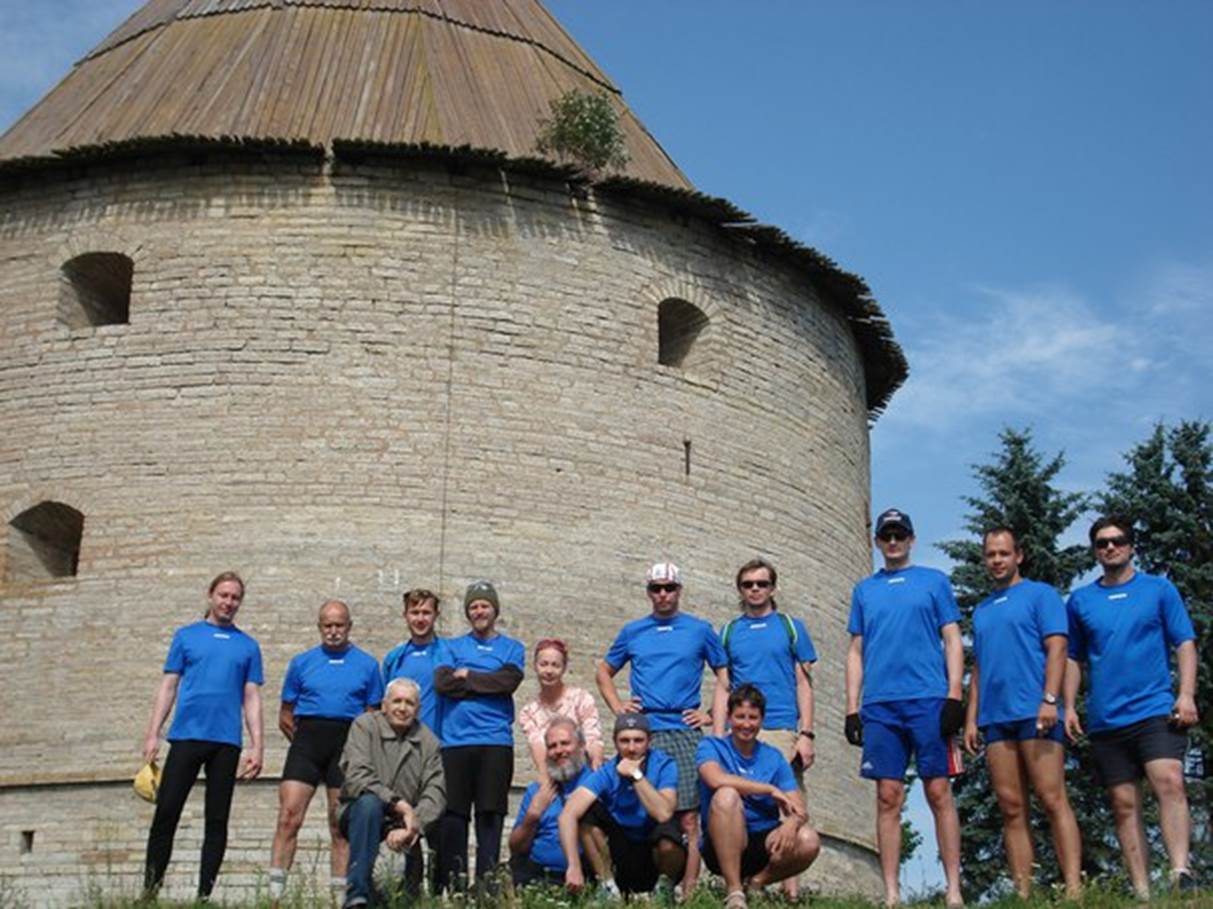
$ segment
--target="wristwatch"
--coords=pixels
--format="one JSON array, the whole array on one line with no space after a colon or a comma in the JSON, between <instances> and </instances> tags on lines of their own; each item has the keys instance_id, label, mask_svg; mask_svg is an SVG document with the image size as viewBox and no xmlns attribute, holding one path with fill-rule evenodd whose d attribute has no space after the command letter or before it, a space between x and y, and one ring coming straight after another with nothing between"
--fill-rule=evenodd
<instances>
[{"instance_id":1,"label":"wristwatch","mask_svg":"<svg viewBox=\"0 0 1213 909\"><path fill-rule=\"evenodd\" d=\"M814 731L802 729L803 730L799 730L798 735L808 738L810 740L815 740L816 736Z\"/></svg>"},{"instance_id":2,"label":"wristwatch","mask_svg":"<svg viewBox=\"0 0 1213 909\"><path fill-rule=\"evenodd\" d=\"M642 780L644 776L643 772L638 768L637 768L632 771L631 777L634 782L638 782Z\"/></svg>"},{"instance_id":3,"label":"wristwatch","mask_svg":"<svg viewBox=\"0 0 1213 909\"><path fill-rule=\"evenodd\" d=\"M1044 703L1055 706L1058 702L1058 696L1049 692L1045 692L1042 699Z\"/></svg>"}]
</instances>

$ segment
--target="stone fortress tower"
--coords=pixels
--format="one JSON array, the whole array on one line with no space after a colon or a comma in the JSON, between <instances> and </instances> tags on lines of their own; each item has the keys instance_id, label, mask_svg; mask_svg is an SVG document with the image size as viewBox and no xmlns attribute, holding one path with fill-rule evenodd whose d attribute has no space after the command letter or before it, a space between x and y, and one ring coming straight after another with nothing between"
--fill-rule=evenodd
<instances>
[{"instance_id":1,"label":"stone fortress tower","mask_svg":"<svg viewBox=\"0 0 1213 909\"><path fill-rule=\"evenodd\" d=\"M528 643L554 633L570 640L573 682L592 688L593 666L622 622L646 613L642 571L660 557L684 566L687 609L718 624L736 612L732 571L757 553L779 565L783 608L806 619L822 656L816 676L820 760L809 775L809 806L827 847L812 875L822 889L876 888L871 788L856 780L857 755L841 738L846 617L851 584L869 570L869 425L907 374L904 358L863 282L724 201L699 194L624 104L619 91L536 0L150 0L0 139L0 611L0 682L7 693L0 730L0 880L38 905L70 903L88 889L136 891L150 811L128 789L171 630L202 615L206 582L221 569L239 569L249 584L239 624L260 640L266 660L267 768L262 781L238 787L220 900L249 894L268 862L284 743L273 722L288 657L315 642L315 611L326 596L352 603L356 641L379 656L402 638L401 591L428 585L444 595L443 634L463 634L460 594L469 580L490 577L502 592L502 629ZM620 113L631 161L623 171L591 185L534 152L538 122L569 88L607 93ZM182 823L166 895L192 894L201 824L200 785ZM295 869L327 875L319 801L313 805ZM520 749L517 783L530 771Z\"/></svg>"}]
</instances>

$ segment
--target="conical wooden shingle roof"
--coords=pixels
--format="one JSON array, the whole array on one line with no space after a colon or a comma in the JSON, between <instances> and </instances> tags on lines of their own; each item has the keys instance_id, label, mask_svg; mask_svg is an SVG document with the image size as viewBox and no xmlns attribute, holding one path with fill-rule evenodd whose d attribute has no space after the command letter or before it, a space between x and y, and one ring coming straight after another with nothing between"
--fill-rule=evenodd
<instances>
[{"instance_id":1,"label":"conical wooden shingle roof","mask_svg":"<svg viewBox=\"0 0 1213 909\"><path fill-rule=\"evenodd\" d=\"M84 147L170 136L304 141L325 147L338 140L496 149L514 157L534 156L539 120L548 113L550 101L572 88L609 94L619 110L631 160L622 173L629 177L689 190L689 181L623 102L621 93L537 0L150 0L81 61L49 94L0 137L0 161L60 154Z\"/></svg>"}]
</instances>

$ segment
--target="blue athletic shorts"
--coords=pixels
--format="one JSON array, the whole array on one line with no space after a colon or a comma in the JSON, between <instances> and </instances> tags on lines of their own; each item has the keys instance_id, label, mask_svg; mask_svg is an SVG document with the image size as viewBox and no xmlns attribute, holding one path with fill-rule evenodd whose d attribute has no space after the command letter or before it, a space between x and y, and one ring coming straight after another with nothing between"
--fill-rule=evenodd
<instances>
[{"instance_id":1,"label":"blue athletic shorts","mask_svg":"<svg viewBox=\"0 0 1213 909\"><path fill-rule=\"evenodd\" d=\"M1038 739L1036 738L1064 743L1064 724L1060 722L1056 723L1048 733L1038 732L1036 728L1036 718L1032 717L1005 723L993 723L980 728L986 745L1005 740L1020 741Z\"/></svg>"},{"instance_id":2,"label":"blue athletic shorts","mask_svg":"<svg viewBox=\"0 0 1213 909\"><path fill-rule=\"evenodd\" d=\"M861 713L864 739L861 772L862 777L873 779L904 779L910 756L914 754L918 775L926 779L959 775L963 769L959 746L955 741L946 742L939 732L940 716L944 699L940 698L882 702L863 706Z\"/></svg>"}]
</instances>

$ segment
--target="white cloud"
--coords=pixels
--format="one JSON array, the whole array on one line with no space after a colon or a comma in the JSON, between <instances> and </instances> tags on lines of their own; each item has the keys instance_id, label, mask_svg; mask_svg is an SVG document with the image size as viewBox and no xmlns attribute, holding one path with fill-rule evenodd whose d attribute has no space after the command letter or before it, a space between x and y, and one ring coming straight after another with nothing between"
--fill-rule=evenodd
<instances>
[{"instance_id":1,"label":"white cloud","mask_svg":"<svg viewBox=\"0 0 1213 909\"><path fill-rule=\"evenodd\" d=\"M1100 395L1127 392L1147 379L1157 366L1151 339L1066 288L1050 287L1027 290L978 288L970 305L916 324L899 326L910 362L910 379L896 395L885 418L888 422L946 430L978 417L996 417L1002 422L1020 422L1043 411L1054 413L1095 403Z\"/></svg>"}]
</instances>

